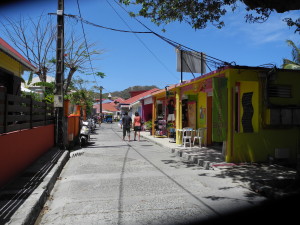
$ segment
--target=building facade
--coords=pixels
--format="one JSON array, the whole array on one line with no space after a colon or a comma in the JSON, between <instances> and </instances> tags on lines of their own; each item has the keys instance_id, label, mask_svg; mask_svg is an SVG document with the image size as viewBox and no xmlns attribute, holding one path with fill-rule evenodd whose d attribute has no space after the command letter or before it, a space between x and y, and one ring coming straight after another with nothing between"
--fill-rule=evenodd
<instances>
[{"instance_id":1,"label":"building facade","mask_svg":"<svg viewBox=\"0 0 300 225\"><path fill-rule=\"evenodd\" d=\"M172 97L175 101L175 126L177 130L176 136L179 137L179 129L186 127L190 127L194 129L201 128L205 128L205 136L202 142L208 145L218 144L222 146L224 156L227 162L262 162L266 161L271 157L279 159L285 159L292 163L296 162L297 157L300 153L300 90L297 86L300 82L300 72L296 71L273 68L232 66L228 66L188 81L169 87L169 91L175 96L167 96L168 92L162 90L153 95L154 106L153 107L154 123L161 113L162 118L167 119L167 103ZM181 139L177 138L176 143L181 145Z\"/></svg>"}]
</instances>

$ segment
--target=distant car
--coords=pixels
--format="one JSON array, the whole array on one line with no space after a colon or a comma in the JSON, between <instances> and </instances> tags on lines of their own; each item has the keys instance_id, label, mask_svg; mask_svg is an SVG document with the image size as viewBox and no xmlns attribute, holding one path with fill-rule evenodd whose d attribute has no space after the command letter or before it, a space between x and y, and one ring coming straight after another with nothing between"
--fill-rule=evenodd
<instances>
[{"instance_id":1,"label":"distant car","mask_svg":"<svg viewBox=\"0 0 300 225\"><path fill-rule=\"evenodd\" d=\"M113 121L112 116L108 115L107 117L106 115L106 122L108 123L112 123Z\"/></svg>"}]
</instances>

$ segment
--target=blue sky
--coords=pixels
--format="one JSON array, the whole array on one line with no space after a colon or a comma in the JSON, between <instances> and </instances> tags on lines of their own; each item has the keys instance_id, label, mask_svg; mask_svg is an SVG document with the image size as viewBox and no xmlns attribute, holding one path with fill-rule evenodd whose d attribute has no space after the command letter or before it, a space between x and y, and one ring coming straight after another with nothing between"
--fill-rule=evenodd
<instances>
[{"instance_id":1,"label":"blue sky","mask_svg":"<svg viewBox=\"0 0 300 225\"><path fill-rule=\"evenodd\" d=\"M225 18L225 27L220 30L210 25L205 29L196 31L186 24L174 23L167 25L165 34L160 31L164 27L159 27L144 18L138 18L154 31L170 39L219 59L230 62L234 61L237 65L256 66L271 63L280 68L283 58L291 58L291 48L284 42L289 38L299 45L299 36L281 20L288 16L295 18L299 17L300 12L291 12L283 14L272 14L268 21L262 24L246 24L244 17L245 13L242 8L233 13L229 13ZM105 50L98 61L93 61L92 65L107 75L103 80L92 76L84 76L83 79L90 80L93 85L98 84L105 88L105 92L119 91L135 85L157 85L160 89L170 84L178 83L180 79L180 73L176 71L176 56L174 48L152 34L136 34L115 32L94 27L90 25L84 24L85 31L88 41L97 43L97 48ZM128 16L122 9L111 0L109 1L122 18L117 15L106 0L79 0L82 17L86 20L103 26L127 30L129 29L123 20L129 25L132 30L145 31L146 29L133 19ZM31 1L25 4L16 4L0 8L0 19L2 20L4 15L17 20L20 15L34 18L49 12L57 12L57 0L41 0L39 1ZM65 0L65 13L79 15L76 0ZM80 23L73 22L68 24L74 27L79 36L83 36ZM185 73L183 79L187 80L192 78L191 74ZM0 29L0 36L8 41ZM75 76L80 75L78 72Z\"/></svg>"}]
</instances>

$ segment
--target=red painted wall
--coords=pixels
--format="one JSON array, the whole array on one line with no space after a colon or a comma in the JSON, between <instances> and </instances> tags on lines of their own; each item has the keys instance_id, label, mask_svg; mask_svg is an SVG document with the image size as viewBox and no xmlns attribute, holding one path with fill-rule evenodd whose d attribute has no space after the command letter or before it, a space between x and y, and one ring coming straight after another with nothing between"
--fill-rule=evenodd
<instances>
[{"instance_id":1,"label":"red painted wall","mask_svg":"<svg viewBox=\"0 0 300 225\"><path fill-rule=\"evenodd\" d=\"M44 153L54 146L55 139L54 138L54 124L45 126L33 128L34 129L24 130L8 133L0 136L0 187L18 175L23 171Z\"/></svg>"},{"instance_id":2,"label":"red painted wall","mask_svg":"<svg viewBox=\"0 0 300 225\"><path fill-rule=\"evenodd\" d=\"M146 104L148 105L143 105L143 118L142 118L144 121L145 122L152 119L152 105L154 104Z\"/></svg>"}]
</instances>

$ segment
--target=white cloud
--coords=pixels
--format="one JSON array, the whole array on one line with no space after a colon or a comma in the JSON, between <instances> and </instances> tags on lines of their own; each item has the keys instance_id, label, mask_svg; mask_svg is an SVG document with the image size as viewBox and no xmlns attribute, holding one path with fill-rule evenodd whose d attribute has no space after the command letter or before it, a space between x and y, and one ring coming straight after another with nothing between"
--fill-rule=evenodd
<instances>
[{"instance_id":1,"label":"white cloud","mask_svg":"<svg viewBox=\"0 0 300 225\"><path fill-rule=\"evenodd\" d=\"M241 38L249 44L255 45L259 45L268 43L283 42L288 39L295 39L294 28L289 28L283 19L289 17L294 18L299 18L299 14L292 12L281 14L273 13L266 22L262 23L256 23L250 24L245 22L244 16L246 15L246 12L240 11L239 12L232 14L228 17L227 16L228 21L225 21L226 25L224 29L225 33L230 36L236 36Z\"/></svg>"}]
</instances>

